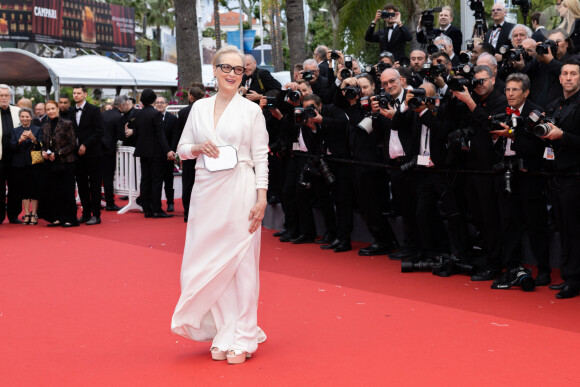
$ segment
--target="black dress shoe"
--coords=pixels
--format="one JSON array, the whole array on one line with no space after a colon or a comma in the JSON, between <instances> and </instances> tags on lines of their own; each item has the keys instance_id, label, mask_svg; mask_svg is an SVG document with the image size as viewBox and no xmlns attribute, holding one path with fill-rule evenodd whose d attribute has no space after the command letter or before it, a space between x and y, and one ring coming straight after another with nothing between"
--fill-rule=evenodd
<instances>
[{"instance_id":1,"label":"black dress shoe","mask_svg":"<svg viewBox=\"0 0 580 387\"><path fill-rule=\"evenodd\" d=\"M68 222L65 223L61 225L63 226L61 227L65 228L78 227L80 224L77 222L72 222L74 223Z\"/></svg>"},{"instance_id":2,"label":"black dress shoe","mask_svg":"<svg viewBox=\"0 0 580 387\"><path fill-rule=\"evenodd\" d=\"M333 249L340 244L341 241L339 239L335 239L332 243L326 244L321 245L320 248L323 249Z\"/></svg>"},{"instance_id":3,"label":"black dress shoe","mask_svg":"<svg viewBox=\"0 0 580 387\"><path fill-rule=\"evenodd\" d=\"M500 274L502 274L500 270L495 268L487 267L472 275L471 277L471 281L487 281L496 279L502 275Z\"/></svg>"},{"instance_id":4,"label":"black dress shoe","mask_svg":"<svg viewBox=\"0 0 580 387\"><path fill-rule=\"evenodd\" d=\"M579 295L580 291L578 287L567 284L560 292L556 294L556 298L559 299L566 299L575 297Z\"/></svg>"},{"instance_id":5,"label":"black dress shoe","mask_svg":"<svg viewBox=\"0 0 580 387\"><path fill-rule=\"evenodd\" d=\"M144 211L144 217L147 218L152 218L152 214L154 214L150 211Z\"/></svg>"},{"instance_id":6,"label":"black dress shoe","mask_svg":"<svg viewBox=\"0 0 580 387\"><path fill-rule=\"evenodd\" d=\"M363 256L388 255L391 254L399 247L394 243L388 244L378 243L374 243L369 246L365 248L361 248L358 253L358 255Z\"/></svg>"},{"instance_id":7,"label":"black dress shoe","mask_svg":"<svg viewBox=\"0 0 580 387\"><path fill-rule=\"evenodd\" d=\"M83 215L78 219L78 223L85 223L92 219L92 217L91 216L87 216Z\"/></svg>"},{"instance_id":8,"label":"black dress shoe","mask_svg":"<svg viewBox=\"0 0 580 387\"><path fill-rule=\"evenodd\" d=\"M335 236L326 234L325 233L324 237L319 239L314 242L317 244L329 244L333 242L336 239Z\"/></svg>"},{"instance_id":9,"label":"black dress shoe","mask_svg":"<svg viewBox=\"0 0 580 387\"><path fill-rule=\"evenodd\" d=\"M174 212L174 204L167 204L167 212Z\"/></svg>"},{"instance_id":10,"label":"black dress shoe","mask_svg":"<svg viewBox=\"0 0 580 387\"><path fill-rule=\"evenodd\" d=\"M298 237L287 232L278 239L282 242L290 242L294 239Z\"/></svg>"},{"instance_id":11,"label":"black dress shoe","mask_svg":"<svg viewBox=\"0 0 580 387\"><path fill-rule=\"evenodd\" d=\"M16 218L12 218L14 219L9 219L9 223L14 224L21 224L23 223L20 219Z\"/></svg>"},{"instance_id":12,"label":"black dress shoe","mask_svg":"<svg viewBox=\"0 0 580 387\"><path fill-rule=\"evenodd\" d=\"M562 282L562 283L551 285L549 285L549 289L554 290L563 290L567 284L565 283L567 282Z\"/></svg>"},{"instance_id":13,"label":"black dress shoe","mask_svg":"<svg viewBox=\"0 0 580 387\"><path fill-rule=\"evenodd\" d=\"M281 229L283 230L278 231L273 234L274 237L280 237L284 235L284 234L288 232L287 231L286 229Z\"/></svg>"},{"instance_id":14,"label":"black dress shoe","mask_svg":"<svg viewBox=\"0 0 580 387\"><path fill-rule=\"evenodd\" d=\"M121 210L121 207L120 207L115 204L111 205L107 205L105 208L106 211L117 211Z\"/></svg>"},{"instance_id":15,"label":"black dress shoe","mask_svg":"<svg viewBox=\"0 0 580 387\"><path fill-rule=\"evenodd\" d=\"M549 273L543 273L539 272L535 280L535 286L546 286L550 284L551 282L551 277Z\"/></svg>"},{"instance_id":16,"label":"black dress shoe","mask_svg":"<svg viewBox=\"0 0 580 387\"><path fill-rule=\"evenodd\" d=\"M160 211L162 212L155 212L151 213L151 217L154 218L170 218L174 216L175 215L164 213L166 212Z\"/></svg>"},{"instance_id":17,"label":"black dress shoe","mask_svg":"<svg viewBox=\"0 0 580 387\"><path fill-rule=\"evenodd\" d=\"M86 222L86 225L96 225L101 223L101 221L100 217L96 217L94 215L90 220Z\"/></svg>"},{"instance_id":18,"label":"black dress shoe","mask_svg":"<svg viewBox=\"0 0 580 387\"><path fill-rule=\"evenodd\" d=\"M301 244L314 243L314 237L312 237L306 236L302 234L295 238L290 241L294 244Z\"/></svg>"},{"instance_id":19,"label":"black dress shoe","mask_svg":"<svg viewBox=\"0 0 580 387\"><path fill-rule=\"evenodd\" d=\"M350 242L348 241L341 241L333 250L335 253L344 252L352 250L352 247Z\"/></svg>"},{"instance_id":20,"label":"black dress shoe","mask_svg":"<svg viewBox=\"0 0 580 387\"><path fill-rule=\"evenodd\" d=\"M408 260L412 261L416 260L420 258L420 254L418 251L407 248L402 248L402 249L396 252L389 254L389 259L396 260Z\"/></svg>"}]
</instances>

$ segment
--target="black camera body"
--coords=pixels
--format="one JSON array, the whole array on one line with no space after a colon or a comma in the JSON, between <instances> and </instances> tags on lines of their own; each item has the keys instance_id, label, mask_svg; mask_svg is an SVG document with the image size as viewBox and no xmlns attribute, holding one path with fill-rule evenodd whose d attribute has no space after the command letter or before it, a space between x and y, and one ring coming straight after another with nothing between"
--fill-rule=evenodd
<instances>
[{"instance_id":1,"label":"black camera body","mask_svg":"<svg viewBox=\"0 0 580 387\"><path fill-rule=\"evenodd\" d=\"M390 12L386 10L382 10L381 13L381 18L384 19L392 18L396 16L397 15L393 12Z\"/></svg>"},{"instance_id":2,"label":"black camera body","mask_svg":"<svg viewBox=\"0 0 580 387\"><path fill-rule=\"evenodd\" d=\"M464 86L466 86L469 90L473 89L473 82L471 79L465 78L454 77L447 83L449 90L463 92L464 90Z\"/></svg>"},{"instance_id":3,"label":"black camera body","mask_svg":"<svg viewBox=\"0 0 580 387\"><path fill-rule=\"evenodd\" d=\"M419 108L422 104L423 102L428 103L434 103L436 99L432 97L428 97L427 98L425 89L420 88L418 89L413 89L408 92L413 93L413 97L408 101L408 105L410 109L415 109Z\"/></svg>"},{"instance_id":4,"label":"black camera body","mask_svg":"<svg viewBox=\"0 0 580 387\"><path fill-rule=\"evenodd\" d=\"M378 75L380 75L383 71L387 69L392 68L392 66L390 63L380 62L376 65Z\"/></svg>"},{"instance_id":5,"label":"black camera body","mask_svg":"<svg viewBox=\"0 0 580 387\"><path fill-rule=\"evenodd\" d=\"M465 128L461 129L457 129L448 134L447 145L447 149L458 149L462 151L462 152L466 152L470 150L470 141L474 134L473 130L469 128Z\"/></svg>"},{"instance_id":6,"label":"black camera body","mask_svg":"<svg viewBox=\"0 0 580 387\"><path fill-rule=\"evenodd\" d=\"M558 48L558 42L553 41L553 40L548 39L543 42L537 45L536 48L536 53L539 55L545 55L550 53L551 52L553 56L555 56Z\"/></svg>"},{"instance_id":7,"label":"black camera body","mask_svg":"<svg viewBox=\"0 0 580 387\"><path fill-rule=\"evenodd\" d=\"M331 50L330 53L330 58L336 60L340 58L340 57L339 53L335 50Z\"/></svg>"},{"instance_id":8,"label":"black camera body","mask_svg":"<svg viewBox=\"0 0 580 387\"><path fill-rule=\"evenodd\" d=\"M292 102L296 102L300 101L301 96L301 92L297 90L290 90L286 96L286 99L292 101Z\"/></svg>"},{"instance_id":9,"label":"black camera body","mask_svg":"<svg viewBox=\"0 0 580 387\"><path fill-rule=\"evenodd\" d=\"M298 107L294 108L294 113L295 123L299 125L302 124L306 123L308 119L316 117L317 113L316 110L313 105L310 105L304 108L300 107Z\"/></svg>"},{"instance_id":10,"label":"black camera body","mask_svg":"<svg viewBox=\"0 0 580 387\"><path fill-rule=\"evenodd\" d=\"M353 76L353 71L347 68L343 68L340 72L340 76L342 80L349 78Z\"/></svg>"},{"instance_id":11,"label":"black camera body","mask_svg":"<svg viewBox=\"0 0 580 387\"><path fill-rule=\"evenodd\" d=\"M415 262L401 262L401 272L405 273L412 272L432 272L433 275L444 277L448 277L455 274L463 274L471 276L475 271L474 266L463 262L454 255L444 254L431 259Z\"/></svg>"},{"instance_id":12,"label":"black camera body","mask_svg":"<svg viewBox=\"0 0 580 387\"><path fill-rule=\"evenodd\" d=\"M554 124L555 122L553 118L545 116L545 114L537 110L533 110L529 115L528 120L528 126L527 131L539 137L545 136L551 131L551 127L548 123Z\"/></svg>"},{"instance_id":13,"label":"black camera body","mask_svg":"<svg viewBox=\"0 0 580 387\"><path fill-rule=\"evenodd\" d=\"M531 274L532 273L531 269L523 268L525 267L521 266L520 267L509 270L506 277L506 281L502 282L498 280L494 281L491 286L492 289L509 289L513 287L521 287L522 290L526 292L533 291L535 288L535 282Z\"/></svg>"},{"instance_id":14,"label":"black camera body","mask_svg":"<svg viewBox=\"0 0 580 387\"><path fill-rule=\"evenodd\" d=\"M298 183L303 186L307 189L311 188L310 176L321 176L326 184L330 185L334 183L336 179L330 168L327 163L323 155L319 154L320 155L309 155L307 163L304 166L300 174Z\"/></svg>"},{"instance_id":15,"label":"black camera body","mask_svg":"<svg viewBox=\"0 0 580 387\"><path fill-rule=\"evenodd\" d=\"M354 100L358 98L362 91L360 87L356 86L348 86L343 89L345 98L348 100Z\"/></svg>"},{"instance_id":16,"label":"black camera body","mask_svg":"<svg viewBox=\"0 0 580 387\"><path fill-rule=\"evenodd\" d=\"M302 78L307 81L313 80L315 75L313 71L305 70L307 71L303 71Z\"/></svg>"},{"instance_id":17,"label":"black camera body","mask_svg":"<svg viewBox=\"0 0 580 387\"><path fill-rule=\"evenodd\" d=\"M389 108L389 104L392 107L396 106L397 104L396 100L391 94L387 92L383 89L381 89L379 94L376 96L376 100L378 100L380 108Z\"/></svg>"},{"instance_id":18,"label":"black camera body","mask_svg":"<svg viewBox=\"0 0 580 387\"><path fill-rule=\"evenodd\" d=\"M266 96L266 107L270 109L275 109L276 107L276 100L277 98L273 96Z\"/></svg>"},{"instance_id":19,"label":"black camera body","mask_svg":"<svg viewBox=\"0 0 580 387\"><path fill-rule=\"evenodd\" d=\"M432 80L436 77L440 75L445 74L446 70L445 65L443 64L436 64L436 65L429 63L425 63L421 71L421 76L426 79Z\"/></svg>"},{"instance_id":20,"label":"black camera body","mask_svg":"<svg viewBox=\"0 0 580 387\"><path fill-rule=\"evenodd\" d=\"M527 53L523 48L519 47L515 49L511 50L509 46L503 45L497 50L502 56L503 61L509 62L513 62L518 61L522 58L525 62L529 61L529 57Z\"/></svg>"}]
</instances>

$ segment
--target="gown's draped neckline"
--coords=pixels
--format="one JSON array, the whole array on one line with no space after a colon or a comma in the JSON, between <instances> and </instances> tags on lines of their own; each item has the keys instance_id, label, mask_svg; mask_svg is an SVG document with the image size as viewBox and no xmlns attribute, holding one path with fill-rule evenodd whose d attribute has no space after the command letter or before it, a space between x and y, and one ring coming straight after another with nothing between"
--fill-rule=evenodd
<instances>
[{"instance_id":1,"label":"gown's draped neckline","mask_svg":"<svg viewBox=\"0 0 580 387\"><path fill-rule=\"evenodd\" d=\"M239 94L236 93L229 101L216 122L215 119L215 111L218 97L217 94L214 96L212 105L211 114L211 119L212 127L214 130L214 132L217 132L221 119L228 110L232 104L232 102Z\"/></svg>"}]
</instances>

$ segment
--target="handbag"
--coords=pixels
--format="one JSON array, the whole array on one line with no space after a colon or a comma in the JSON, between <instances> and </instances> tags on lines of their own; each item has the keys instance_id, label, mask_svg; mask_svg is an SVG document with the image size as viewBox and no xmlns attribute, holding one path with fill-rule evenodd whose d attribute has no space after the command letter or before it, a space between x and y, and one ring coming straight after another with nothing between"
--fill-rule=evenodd
<instances>
[{"instance_id":1,"label":"handbag","mask_svg":"<svg viewBox=\"0 0 580 387\"><path fill-rule=\"evenodd\" d=\"M39 164L44 162L44 158L42 156L42 151L38 150L33 150L29 153L31 154L32 165Z\"/></svg>"}]
</instances>

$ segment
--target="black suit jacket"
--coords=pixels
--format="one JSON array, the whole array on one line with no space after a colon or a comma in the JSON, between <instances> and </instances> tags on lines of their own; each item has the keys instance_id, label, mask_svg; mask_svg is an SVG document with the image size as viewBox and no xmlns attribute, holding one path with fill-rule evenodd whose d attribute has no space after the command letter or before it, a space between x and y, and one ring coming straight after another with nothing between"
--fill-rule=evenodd
<instances>
[{"instance_id":1,"label":"black suit jacket","mask_svg":"<svg viewBox=\"0 0 580 387\"><path fill-rule=\"evenodd\" d=\"M531 133L527 130L528 124L528 118L531 111L536 110L542 112L543 108L531 101L527 100L524 105L520 115L523 119L523 125L519 126L515 131L516 135L511 145L511 149L515 151L517 156L522 158L524 161L524 167L529 170L532 171L543 169L545 164L543 156L546 145L545 141ZM507 139L503 138L504 145L503 149L505 150L505 143L507 143Z\"/></svg>"},{"instance_id":2,"label":"black suit jacket","mask_svg":"<svg viewBox=\"0 0 580 387\"><path fill-rule=\"evenodd\" d=\"M178 120L176 116L170 112L166 112L163 121L162 127L169 146L170 146L171 150L176 151L177 147L180 137L181 133L178 127Z\"/></svg>"},{"instance_id":3,"label":"black suit jacket","mask_svg":"<svg viewBox=\"0 0 580 387\"><path fill-rule=\"evenodd\" d=\"M332 155L337 157L348 158L349 156L348 143L348 118L344 111L330 104L322 106L321 114L323 118L320 127L320 131L318 134L321 139L323 148L324 151L329 150Z\"/></svg>"},{"instance_id":4,"label":"black suit jacket","mask_svg":"<svg viewBox=\"0 0 580 387\"><path fill-rule=\"evenodd\" d=\"M390 40L388 40L388 30L380 28L374 33L375 27L371 26L368 29L365 36L365 41L372 42L379 42L381 51L390 51L394 56L396 61L398 61L405 57L406 57L405 50L407 42L412 40L412 35L407 27L403 25L402 27L397 27L393 30L392 35Z\"/></svg>"},{"instance_id":5,"label":"black suit jacket","mask_svg":"<svg viewBox=\"0 0 580 387\"><path fill-rule=\"evenodd\" d=\"M268 91L273 89L280 90L282 86L271 74L268 70L256 68L253 74L249 77L246 74L243 75L241 85L244 86L249 78L251 78L251 81L249 89L250 90L263 95Z\"/></svg>"},{"instance_id":6,"label":"black suit jacket","mask_svg":"<svg viewBox=\"0 0 580 387\"><path fill-rule=\"evenodd\" d=\"M580 92L578 92L566 100L563 99L557 100L550 104L547 111L547 115L554 117L556 121L555 125L564 131L562 138L551 142L553 148L555 153L555 158L554 162L557 169L564 172L580 172L580 125L577 124L580 122Z\"/></svg>"},{"instance_id":7,"label":"black suit jacket","mask_svg":"<svg viewBox=\"0 0 580 387\"><path fill-rule=\"evenodd\" d=\"M531 37L533 39L537 42L542 42L546 40L546 37L542 32L548 33L548 30L545 28L539 28L535 31L534 31Z\"/></svg>"},{"instance_id":8,"label":"black suit jacket","mask_svg":"<svg viewBox=\"0 0 580 387\"><path fill-rule=\"evenodd\" d=\"M503 45L511 45L510 38L509 40L509 35L511 31L515 25L506 21L502 26L498 38L497 43L494 47L496 50ZM493 28L487 31L484 37L484 42L491 44L491 37L493 32Z\"/></svg>"},{"instance_id":9,"label":"black suit jacket","mask_svg":"<svg viewBox=\"0 0 580 387\"><path fill-rule=\"evenodd\" d=\"M137 113L137 109L133 108L129 112L123 113L122 125L124 130L126 124L128 124L128 128L134 131L133 135L123 140L123 146L130 146L135 147L136 142L135 127L135 118Z\"/></svg>"},{"instance_id":10,"label":"black suit jacket","mask_svg":"<svg viewBox=\"0 0 580 387\"><path fill-rule=\"evenodd\" d=\"M115 154L117 142L125 139L125 136L123 124L123 116L119 109L114 108L109 110L102 112L102 116L104 131L103 136L101 140L104 154L111 155Z\"/></svg>"},{"instance_id":11,"label":"black suit jacket","mask_svg":"<svg viewBox=\"0 0 580 387\"><path fill-rule=\"evenodd\" d=\"M41 119L39 118L34 118L32 121L32 125L40 127L45 123L49 121L49 119L47 115L45 114Z\"/></svg>"},{"instance_id":12,"label":"black suit jacket","mask_svg":"<svg viewBox=\"0 0 580 387\"><path fill-rule=\"evenodd\" d=\"M313 93L319 96L324 104L331 104L334 97L335 88L332 88L327 78L319 75L315 82L311 84L312 89Z\"/></svg>"},{"instance_id":13,"label":"black suit jacket","mask_svg":"<svg viewBox=\"0 0 580 387\"><path fill-rule=\"evenodd\" d=\"M460 54L461 50L461 46L463 41L463 36L461 30L451 24L448 29L444 33L440 28L434 29L434 33L436 37L442 35L446 35L452 40L453 44L453 49L456 56ZM426 44L428 43L426 36L423 30L421 30L416 34L416 38L419 43Z\"/></svg>"},{"instance_id":14,"label":"black suit jacket","mask_svg":"<svg viewBox=\"0 0 580 387\"><path fill-rule=\"evenodd\" d=\"M72 106L69 110L69 119L72 123L77 138L78 146L84 145L86 147L86 151L84 157L89 158L102 156L102 149L101 140L104 131L101 113L99 108L87 102L86 102L78 125L76 119L76 106Z\"/></svg>"},{"instance_id":15,"label":"black suit jacket","mask_svg":"<svg viewBox=\"0 0 580 387\"><path fill-rule=\"evenodd\" d=\"M161 158L165 157L167 153L171 151L163 130L162 114L151 105L149 105L138 111L135 117L135 133L136 137L135 154L136 157L144 157L148 158L157 157Z\"/></svg>"},{"instance_id":16,"label":"black suit jacket","mask_svg":"<svg viewBox=\"0 0 580 387\"><path fill-rule=\"evenodd\" d=\"M329 78L329 66L327 61L325 60L318 64L319 70L319 75Z\"/></svg>"},{"instance_id":17,"label":"black suit jacket","mask_svg":"<svg viewBox=\"0 0 580 387\"><path fill-rule=\"evenodd\" d=\"M531 81L530 93L529 94L528 99L545 108L550 103L563 95L562 87L559 81L559 77L562 63L555 58L547 64L542 63L537 60L537 58L533 58L524 68L522 72L528 75Z\"/></svg>"}]
</instances>

